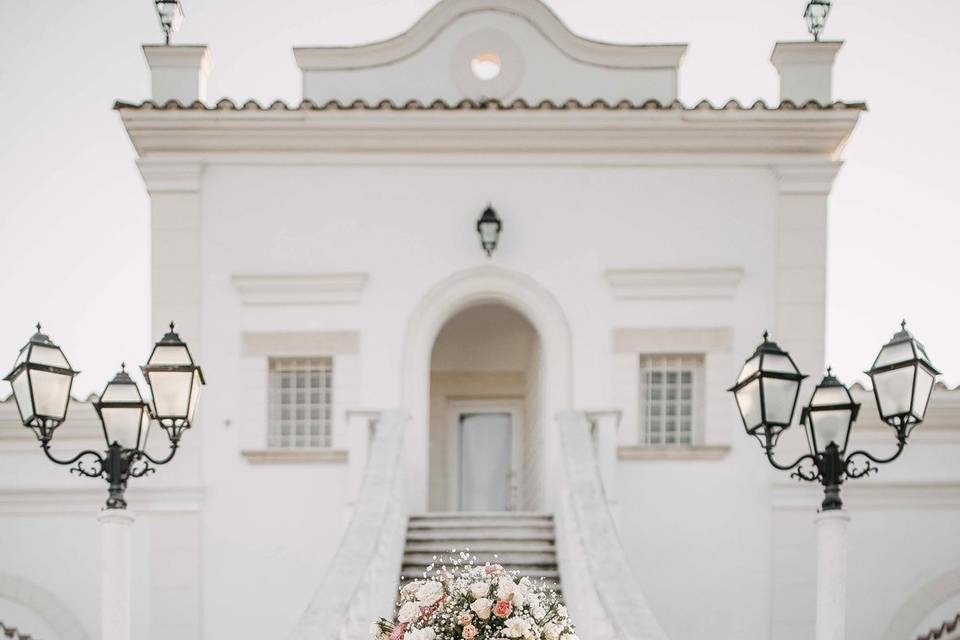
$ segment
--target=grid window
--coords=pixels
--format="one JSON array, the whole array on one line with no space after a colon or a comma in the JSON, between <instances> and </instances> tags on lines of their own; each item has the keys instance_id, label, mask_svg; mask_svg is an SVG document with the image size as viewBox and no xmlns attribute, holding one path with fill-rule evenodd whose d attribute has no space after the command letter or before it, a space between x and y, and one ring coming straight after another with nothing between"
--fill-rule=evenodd
<instances>
[{"instance_id":1,"label":"grid window","mask_svg":"<svg viewBox=\"0 0 960 640\"><path fill-rule=\"evenodd\" d=\"M268 446L272 448L319 448L332 446L332 358L272 358L269 367L269 413Z\"/></svg>"},{"instance_id":2,"label":"grid window","mask_svg":"<svg viewBox=\"0 0 960 640\"><path fill-rule=\"evenodd\" d=\"M647 445L693 445L697 437L700 414L699 404L702 395L703 357L695 355L670 355L666 356L642 356L640 362L640 443Z\"/></svg>"}]
</instances>

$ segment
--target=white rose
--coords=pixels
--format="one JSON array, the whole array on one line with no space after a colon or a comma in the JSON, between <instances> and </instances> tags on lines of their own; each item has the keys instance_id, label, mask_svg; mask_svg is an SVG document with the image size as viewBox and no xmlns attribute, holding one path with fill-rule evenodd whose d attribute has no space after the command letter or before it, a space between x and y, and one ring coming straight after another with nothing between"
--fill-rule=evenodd
<instances>
[{"instance_id":1,"label":"white rose","mask_svg":"<svg viewBox=\"0 0 960 640\"><path fill-rule=\"evenodd\" d=\"M475 599L484 597L488 594L489 590L489 584L485 582L478 582L480 581L470 584L469 588L471 596Z\"/></svg>"},{"instance_id":2,"label":"white rose","mask_svg":"<svg viewBox=\"0 0 960 640\"><path fill-rule=\"evenodd\" d=\"M531 612L535 619L540 620L546 616L546 611L543 607L538 604L531 606Z\"/></svg>"},{"instance_id":3,"label":"white rose","mask_svg":"<svg viewBox=\"0 0 960 640\"><path fill-rule=\"evenodd\" d=\"M544 634L547 640L558 640L560 635L562 631L562 627L552 622L548 622L543 628Z\"/></svg>"},{"instance_id":4,"label":"white rose","mask_svg":"<svg viewBox=\"0 0 960 640\"><path fill-rule=\"evenodd\" d=\"M498 581L497 591L496 593L498 600L511 600L516 590L517 586L509 576L501 576Z\"/></svg>"},{"instance_id":5,"label":"white rose","mask_svg":"<svg viewBox=\"0 0 960 640\"><path fill-rule=\"evenodd\" d=\"M481 620L489 620L493 603L489 598L479 598L472 603L470 607L477 615Z\"/></svg>"},{"instance_id":6,"label":"white rose","mask_svg":"<svg viewBox=\"0 0 960 640\"><path fill-rule=\"evenodd\" d=\"M400 609L398 613L398 619L400 623L409 623L417 619L420 615L420 609L416 602L406 602Z\"/></svg>"},{"instance_id":7,"label":"white rose","mask_svg":"<svg viewBox=\"0 0 960 640\"><path fill-rule=\"evenodd\" d=\"M505 621L505 627L504 634L511 638L520 638L530 633L530 623L523 619L518 617L511 617Z\"/></svg>"},{"instance_id":8,"label":"white rose","mask_svg":"<svg viewBox=\"0 0 960 640\"><path fill-rule=\"evenodd\" d=\"M559 605L557 609L558 613L561 618L566 618L568 617L568 613L567 608L563 605Z\"/></svg>"},{"instance_id":9,"label":"white rose","mask_svg":"<svg viewBox=\"0 0 960 640\"><path fill-rule=\"evenodd\" d=\"M401 594L408 597L412 596L419 589L423 582L419 580L415 580L403 586L401 590Z\"/></svg>"},{"instance_id":10,"label":"white rose","mask_svg":"<svg viewBox=\"0 0 960 640\"><path fill-rule=\"evenodd\" d=\"M433 640L436 634L432 627L426 627L424 628L415 630L412 634L412 640Z\"/></svg>"},{"instance_id":11,"label":"white rose","mask_svg":"<svg viewBox=\"0 0 960 640\"><path fill-rule=\"evenodd\" d=\"M434 581L426 581L416 591L416 598L420 606L427 607L431 606L441 599L444 594L444 588L441 583Z\"/></svg>"}]
</instances>

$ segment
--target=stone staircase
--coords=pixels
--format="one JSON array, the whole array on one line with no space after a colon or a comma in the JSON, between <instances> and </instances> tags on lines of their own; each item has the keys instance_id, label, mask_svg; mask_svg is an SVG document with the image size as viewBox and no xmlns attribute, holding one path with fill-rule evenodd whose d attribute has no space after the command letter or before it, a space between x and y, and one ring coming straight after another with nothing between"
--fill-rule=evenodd
<instances>
[{"instance_id":1,"label":"stone staircase","mask_svg":"<svg viewBox=\"0 0 960 640\"><path fill-rule=\"evenodd\" d=\"M401 574L402 584L421 577L425 569L436 558L452 556L452 551L467 551L476 558L477 563L499 563L509 570L515 570L535 581L542 579L545 586L560 591L560 582L555 543L555 528L552 514L525 512L434 512L409 516Z\"/></svg>"}]
</instances>

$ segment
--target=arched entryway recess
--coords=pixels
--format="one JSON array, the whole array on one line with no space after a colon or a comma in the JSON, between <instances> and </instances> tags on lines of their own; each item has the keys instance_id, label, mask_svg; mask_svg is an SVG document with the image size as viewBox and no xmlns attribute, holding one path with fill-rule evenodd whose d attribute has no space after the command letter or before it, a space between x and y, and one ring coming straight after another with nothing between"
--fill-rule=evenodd
<instances>
[{"instance_id":1,"label":"arched entryway recess","mask_svg":"<svg viewBox=\"0 0 960 640\"><path fill-rule=\"evenodd\" d=\"M545 488L540 508L551 509L553 504L549 479L559 471L559 444L554 436L554 417L557 412L571 408L572 397L571 342L569 326L560 305L549 291L527 275L497 267L485 266L457 272L434 285L421 300L412 312L406 331L400 386L403 405L411 416L405 446L409 509L413 511L426 511L429 476L428 452L429 442L430 380L431 356L434 344L442 328L454 316L471 307L487 304L498 304L507 306L523 316L537 332L541 349L540 386L540 410L544 431L542 458L542 484Z\"/></svg>"}]
</instances>

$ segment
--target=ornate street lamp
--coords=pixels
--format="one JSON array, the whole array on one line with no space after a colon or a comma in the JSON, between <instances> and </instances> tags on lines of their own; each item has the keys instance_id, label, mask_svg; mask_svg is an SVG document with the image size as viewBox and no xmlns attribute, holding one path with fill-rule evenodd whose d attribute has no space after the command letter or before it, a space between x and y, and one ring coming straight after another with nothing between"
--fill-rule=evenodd
<instances>
[{"instance_id":1,"label":"ornate street lamp","mask_svg":"<svg viewBox=\"0 0 960 640\"><path fill-rule=\"evenodd\" d=\"M60 348L41 332L41 325L37 323L36 332L21 350L12 370L4 379L11 384L22 423L33 430L40 442L49 441L54 431L66 418L73 378L80 372L74 370Z\"/></svg>"},{"instance_id":2,"label":"ornate street lamp","mask_svg":"<svg viewBox=\"0 0 960 640\"><path fill-rule=\"evenodd\" d=\"M194 361L187 345L174 330L176 326L171 322L170 329L154 347L146 365L142 367L142 372L150 388L153 399L153 413L160 426L165 429L173 442L177 441L184 430L191 427L197 407L201 386L205 384L201 369Z\"/></svg>"},{"instance_id":3,"label":"ornate street lamp","mask_svg":"<svg viewBox=\"0 0 960 640\"><path fill-rule=\"evenodd\" d=\"M822 510L840 509L839 488L844 479L858 478L878 471L874 465L890 462L901 454L911 429L922 421L935 379L939 372L931 365L923 346L904 328L882 348L869 374L874 382L874 390L881 417L897 430L897 451L889 458L878 458L866 451L857 450L847 455L847 446L852 425L858 417L860 405L854 401L848 389L835 377L830 369L815 389L810 401L801 413L810 452L787 466L774 461L773 452L778 436L790 426L795 408L799 381L803 378L787 352L781 350L764 335L764 341L746 362L732 390L748 434L758 437L771 464L778 469L793 471L793 477L803 480L821 482L826 489ZM774 392L772 384L780 385Z\"/></svg>"},{"instance_id":4,"label":"ornate street lamp","mask_svg":"<svg viewBox=\"0 0 960 640\"><path fill-rule=\"evenodd\" d=\"M495 211L489 203L481 216L477 221L476 228L480 238L481 246L489 258L497 246L502 227L502 222Z\"/></svg>"},{"instance_id":5,"label":"ornate street lamp","mask_svg":"<svg viewBox=\"0 0 960 640\"><path fill-rule=\"evenodd\" d=\"M819 41L822 32L824 28L831 9L831 0L810 0L805 9L803 16L807 24L808 32L813 36L815 41Z\"/></svg>"},{"instance_id":6,"label":"ornate street lamp","mask_svg":"<svg viewBox=\"0 0 960 640\"><path fill-rule=\"evenodd\" d=\"M183 12L180 0L154 0L155 6L161 26L164 32L165 44L170 45L171 37L179 28L183 18Z\"/></svg>"},{"instance_id":7,"label":"ornate street lamp","mask_svg":"<svg viewBox=\"0 0 960 640\"><path fill-rule=\"evenodd\" d=\"M865 373L870 376L881 418L896 430L898 439L905 442L914 426L923 421L936 376L941 374L930 362L924 347L906 329L906 322L902 321L901 328L881 350L870 370Z\"/></svg>"},{"instance_id":8,"label":"ornate street lamp","mask_svg":"<svg viewBox=\"0 0 960 640\"><path fill-rule=\"evenodd\" d=\"M727 390L734 393L747 433L757 438L766 449L772 449L783 430L789 427L792 421L801 382L806 376L800 373L792 358L775 343L769 340L769 334L765 332L763 341L743 366L734 386Z\"/></svg>"},{"instance_id":9,"label":"ornate street lamp","mask_svg":"<svg viewBox=\"0 0 960 640\"><path fill-rule=\"evenodd\" d=\"M810 451L788 465L775 461L773 452L778 436L790 426L797 399L796 391L802 376L787 353L769 341L767 334L755 353L747 360L732 389L747 432L760 440L770 465L800 480L820 483L824 488L824 498L817 520L818 542L816 640L842 640L845 627L846 549L846 528L850 518L843 509L839 488L844 480L863 477L877 471L875 464L889 463L901 455L911 429L922 421L938 371L932 365L922 345L903 326L881 350L868 374L873 381L878 410L882 418L896 430L897 450L884 459L863 450L847 453L851 429L858 416L860 407L847 388L828 368L827 374L816 387L807 406L800 413ZM771 384L782 385L775 392Z\"/></svg>"},{"instance_id":10,"label":"ornate street lamp","mask_svg":"<svg viewBox=\"0 0 960 640\"><path fill-rule=\"evenodd\" d=\"M61 349L37 328L37 332L21 350L12 371L5 379L11 383L23 425L33 430L45 455L55 463L72 467L70 472L93 478L102 477L110 484L106 509L126 509L124 494L129 478L142 476L155 471L150 465L164 465L174 457L183 430L191 426L196 409L200 385L204 382L199 367L194 364L186 344L174 332L170 332L156 344L147 365L143 368L154 395L155 415L170 440L170 452L162 459L154 459L145 451L151 417L150 407L123 366L93 404L101 423L106 448L104 452L86 450L64 460L52 454L50 447L56 428L65 421L73 378L76 374Z\"/></svg>"}]
</instances>

